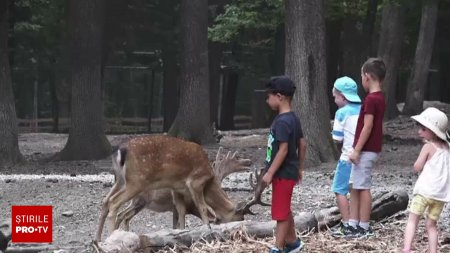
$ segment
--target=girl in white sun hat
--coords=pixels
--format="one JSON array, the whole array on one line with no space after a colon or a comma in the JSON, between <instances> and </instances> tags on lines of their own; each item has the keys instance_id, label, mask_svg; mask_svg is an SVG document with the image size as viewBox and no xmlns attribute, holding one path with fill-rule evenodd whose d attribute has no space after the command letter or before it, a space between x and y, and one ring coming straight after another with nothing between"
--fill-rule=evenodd
<instances>
[{"instance_id":1,"label":"girl in white sun hat","mask_svg":"<svg viewBox=\"0 0 450 253\"><path fill-rule=\"evenodd\" d=\"M450 201L450 157L449 134L447 133L448 119L446 115L441 111L435 108L429 107L420 114L410 117L419 123L418 135L423 139L424 144L418 157L414 165L414 170L420 174L413 190L413 198L410 205L410 212L405 231L405 235L403 253L410 253L418 222L426 209L428 210L426 225L428 235L429 253L437 253L438 243L437 222L445 204Z\"/></svg>"}]
</instances>

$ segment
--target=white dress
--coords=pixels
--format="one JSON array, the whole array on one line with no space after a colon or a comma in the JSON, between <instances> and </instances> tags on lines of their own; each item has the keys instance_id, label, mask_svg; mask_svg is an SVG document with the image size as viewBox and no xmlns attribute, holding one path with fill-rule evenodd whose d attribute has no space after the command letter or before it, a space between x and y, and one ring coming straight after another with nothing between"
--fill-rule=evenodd
<instances>
[{"instance_id":1,"label":"white dress","mask_svg":"<svg viewBox=\"0 0 450 253\"><path fill-rule=\"evenodd\" d=\"M431 199L440 201L445 202L450 202L450 150L436 147L433 143L431 143L436 149L436 151L429 161L426 162L422 171L419 176L414 188L413 193L414 195L418 194Z\"/></svg>"}]
</instances>

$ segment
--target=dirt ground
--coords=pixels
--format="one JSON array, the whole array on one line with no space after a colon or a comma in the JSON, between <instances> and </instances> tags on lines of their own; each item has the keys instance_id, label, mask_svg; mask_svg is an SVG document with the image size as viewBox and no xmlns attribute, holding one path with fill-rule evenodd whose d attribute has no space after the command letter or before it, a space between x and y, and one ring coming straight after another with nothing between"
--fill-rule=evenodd
<instances>
[{"instance_id":1,"label":"dirt ground","mask_svg":"<svg viewBox=\"0 0 450 253\"><path fill-rule=\"evenodd\" d=\"M55 252L85 252L90 250L90 246L95 234L102 199L110 189L114 178L110 173L111 160L62 162L43 162L44 158L48 158L63 148L68 136L63 134L28 133L19 135L20 150L27 160L25 164L4 169L0 176L0 218L5 219L11 217L11 205L53 205L53 243L48 250L61 249ZM415 123L408 118L401 117L385 123L385 140L382 154L374 173L374 183L373 194L400 189L406 190L410 193L417 177L412 171L412 166L421 148L421 142L416 136ZM335 162L313 167L307 167L303 183L296 187L293 200L294 211L314 211L335 205L335 198L330 189ZM204 147L212 161L219 146L223 147L226 151L239 151L240 156L251 159L253 163L252 168L259 168L263 163L266 140L266 129L224 132L224 136L219 144ZM172 219L171 213L156 213L144 210L131 222L131 230L139 234L158 230L162 228L171 227ZM232 199L236 202L251 197L248 173L232 174L223 184ZM257 216L247 216L246 219L266 221L270 220L270 207L255 206L251 208L256 212ZM439 228L445 238L450 232L450 208L448 204L442 215ZM192 228L200 225L200 219L190 216L187 220L187 227ZM112 144L115 146L128 136L107 136ZM270 201L270 190L266 190L263 198ZM310 247L304 252L325 252ZM404 230L404 222L398 224L398 230ZM336 249L329 252L349 252L348 250L340 251ZM421 241L421 246L426 245L426 241ZM446 104L445 111L450 112ZM402 241L401 237L393 240Z\"/></svg>"}]
</instances>

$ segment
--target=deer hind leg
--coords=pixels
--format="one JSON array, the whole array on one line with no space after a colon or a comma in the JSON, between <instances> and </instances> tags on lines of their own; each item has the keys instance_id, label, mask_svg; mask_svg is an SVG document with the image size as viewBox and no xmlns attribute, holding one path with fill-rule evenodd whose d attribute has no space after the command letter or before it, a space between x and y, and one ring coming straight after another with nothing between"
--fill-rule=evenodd
<instances>
[{"instance_id":1,"label":"deer hind leg","mask_svg":"<svg viewBox=\"0 0 450 253\"><path fill-rule=\"evenodd\" d=\"M206 224L210 227L209 223L208 210L212 210L212 208L207 205L205 199L204 193L204 189L206 184L212 178L202 178L204 179L191 180L187 180L186 183L194 203L198 210L202 220L204 224Z\"/></svg>"},{"instance_id":2,"label":"deer hind leg","mask_svg":"<svg viewBox=\"0 0 450 253\"><path fill-rule=\"evenodd\" d=\"M118 211L120 207L121 206L128 201L132 199L140 192L139 187L135 187L131 188L122 187L117 193L112 196L109 202L109 212L107 216L108 222L107 220L107 224L108 232L111 234L114 230L118 228L119 225L117 217Z\"/></svg>"},{"instance_id":3,"label":"deer hind leg","mask_svg":"<svg viewBox=\"0 0 450 253\"><path fill-rule=\"evenodd\" d=\"M119 227L123 220L124 225L124 229L125 231L129 231L130 225L129 225L132 218L138 214L141 210L143 210L146 205L145 201L142 201L139 197L134 199L133 199L126 209L125 209L118 214L116 223L117 222Z\"/></svg>"},{"instance_id":4,"label":"deer hind leg","mask_svg":"<svg viewBox=\"0 0 450 253\"><path fill-rule=\"evenodd\" d=\"M106 219L106 217L109 211L109 203L112 195L113 195L120 189L121 185L120 185L116 182L103 200L102 203L102 208L101 215L100 215L98 227L95 240L98 242L101 240L101 236L103 231L104 224Z\"/></svg>"},{"instance_id":5,"label":"deer hind leg","mask_svg":"<svg viewBox=\"0 0 450 253\"><path fill-rule=\"evenodd\" d=\"M171 192L175 209L174 208L173 217L173 228L180 229L185 229L185 227L186 205L184 199L184 195L173 190L171 190Z\"/></svg>"}]
</instances>

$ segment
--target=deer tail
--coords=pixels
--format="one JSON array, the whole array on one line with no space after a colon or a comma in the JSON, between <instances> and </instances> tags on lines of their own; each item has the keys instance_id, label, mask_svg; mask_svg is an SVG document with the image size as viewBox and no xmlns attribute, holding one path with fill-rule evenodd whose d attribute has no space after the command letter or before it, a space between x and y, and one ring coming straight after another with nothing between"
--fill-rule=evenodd
<instances>
[{"instance_id":1,"label":"deer tail","mask_svg":"<svg viewBox=\"0 0 450 253\"><path fill-rule=\"evenodd\" d=\"M124 147L122 147L115 150L112 155L113 161L113 165L116 164L114 165L121 168L124 166L127 156L127 149Z\"/></svg>"}]
</instances>

